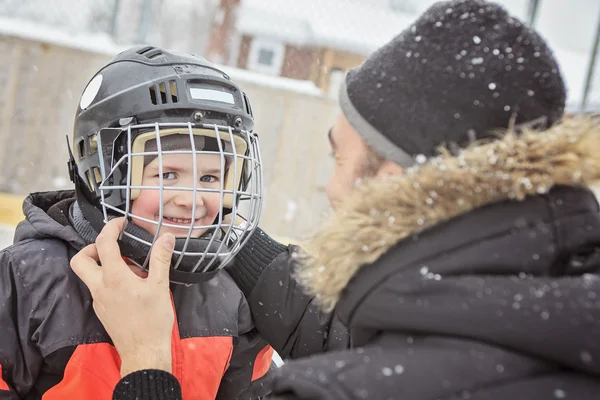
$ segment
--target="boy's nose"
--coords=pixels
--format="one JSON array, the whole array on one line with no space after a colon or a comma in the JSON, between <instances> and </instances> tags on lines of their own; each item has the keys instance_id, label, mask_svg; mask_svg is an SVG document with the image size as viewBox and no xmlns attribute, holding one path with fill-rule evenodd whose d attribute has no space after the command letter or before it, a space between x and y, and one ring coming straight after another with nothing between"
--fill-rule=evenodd
<instances>
[{"instance_id":1,"label":"boy's nose","mask_svg":"<svg viewBox=\"0 0 600 400\"><path fill-rule=\"evenodd\" d=\"M194 196L194 191L178 191L174 199L175 204L180 207L191 209L193 208ZM204 205L201 191L195 194L196 200L196 208L200 207Z\"/></svg>"}]
</instances>

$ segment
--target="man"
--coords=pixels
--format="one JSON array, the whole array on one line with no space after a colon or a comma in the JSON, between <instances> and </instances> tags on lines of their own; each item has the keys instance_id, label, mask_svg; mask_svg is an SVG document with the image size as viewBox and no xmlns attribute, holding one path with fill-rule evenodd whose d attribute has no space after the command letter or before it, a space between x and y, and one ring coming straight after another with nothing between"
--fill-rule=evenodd
<instances>
[{"instance_id":1,"label":"man","mask_svg":"<svg viewBox=\"0 0 600 400\"><path fill-rule=\"evenodd\" d=\"M560 399L564 398L595 399L600 388L600 323L600 278L600 220L598 202L586 186L600 177L600 133L596 124L584 118L564 119L565 88L552 52L538 35L497 5L475 0L437 3L411 26L348 74L340 96L341 113L329 135L337 163L327 191L335 212L293 265L280 255L260 274L249 298L258 331L271 343L315 354L319 344L328 352L288 363L279 369L271 385L274 398L299 399ZM177 385L143 343L164 343L169 339L152 337L137 342L127 338L131 329L118 314L119 305L136 299L135 285L117 293L133 292L119 301L101 282L88 279L83 263L72 265L92 289L98 302L107 305L100 315L110 332L121 338L124 351L139 346L132 356L141 370L123 379L114 396L125 399L131 393L146 393L149 398L176 398ZM314 340L297 340L304 321L311 320L338 321L349 330L350 348L328 349L331 329L313 333ZM305 308L295 312L297 325L283 323L267 337L265 326L275 327L281 311L298 298L292 279L281 288L277 281L292 273L307 290ZM151 392L147 384L160 374L161 387ZM310 312L315 302L323 313Z\"/></svg>"}]
</instances>

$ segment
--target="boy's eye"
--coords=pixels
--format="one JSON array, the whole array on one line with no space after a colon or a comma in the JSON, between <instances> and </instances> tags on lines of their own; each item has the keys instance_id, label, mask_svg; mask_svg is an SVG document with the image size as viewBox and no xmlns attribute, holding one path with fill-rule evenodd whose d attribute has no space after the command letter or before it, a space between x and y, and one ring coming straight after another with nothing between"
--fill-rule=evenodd
<instances>
[{"instance_id":1,"label":"boy's eye","mask_svg":"<svg viewBox=\"0 0 600 400\"><path fill-rule=\"evenodd\" d=\"M176 174L173 172L167 172L162 174L163 178L167 180L174 179L176 178Z\"/></svg>"},{"instance_id":2,"label":"boy's eye","mask_svg":"<svg viewBox=\"0 0 600 400\"><path fill-rule=\"evenodd\" d=\"M212 175L205 175L200 178L201 183L202 182L207 183L213 183L219 180L218 179L218 178Z\"/></svg>"}]
</instances>

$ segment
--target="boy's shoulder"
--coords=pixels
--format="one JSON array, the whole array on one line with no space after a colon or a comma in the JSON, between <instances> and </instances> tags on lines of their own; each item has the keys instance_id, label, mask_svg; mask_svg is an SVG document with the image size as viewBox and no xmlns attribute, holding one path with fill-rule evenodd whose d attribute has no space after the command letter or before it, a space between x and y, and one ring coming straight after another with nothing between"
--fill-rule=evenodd
<instances>
[{"instance_id":1,"label":"boy's shoulder","mask_svg":"<svg viewBox=\"0 0 600 400\"><path fill-rule=\"evenodd\" d=\"M17 264L18 269L31 268L36 268L42 265L49 265L44 269L45 273L50 273L53 268L62 263L68 265L71 257L77 252L69 243L59 238L47 238L31 238L20 241L0 251L0 254Z\"/></svg>"},{"instance_id":2,"label":"boy's shoulder","mask_svg":"<svg viewBox=\"0 0 600 400\"><path fill-rule=\"evenodd\" d=\"M44 293L40 296L47 296L53 292L71 287L79 286L77 277L70 268L70 260L78 251L67 242L58 238L30 238L14 244L0 251L0 270L0 280L9 275L5 273L7 268L11 269L10 275L14 277L15 283L26 289L30 293L35 292Z\"/></svg>"},{"instance_id":3,"label":"boy's shoulder","mask_svg":"<svg viewBox=\"0 0 600 400\"><path fill-rule=\"evenodd\" d=\"M23 205L24 219L17 225L14 236L15 243L0 252L0 258L3 264L10 264L19 280L26 284L35 282L39 279L50 280L63 279L69 266L70 259L86 244L84 240L71 225L67 216L69 212L69 207L75 200L70 191L56 192L32 193L26 198ZM7 268L1 264L0 268Z\"/></svg>"},{"instance_id":4,"label":"boy's shoulder","mask_svg":"<svg viewBox=\"0 0 600 400\"><path fill-rule=\"evenodd\" d=\"M32 333L31 339L43 354L50 354L58 349L89 342L89 337L101 342L109 340L105 332L94 314L91 295L83 283L71 269L70 260L77 250L64 240L57 238L30 238L22 241L0 251L0 297L16 306L20 313L18 319L22 321L24 332Z\"/></svg>"}]
</instances>

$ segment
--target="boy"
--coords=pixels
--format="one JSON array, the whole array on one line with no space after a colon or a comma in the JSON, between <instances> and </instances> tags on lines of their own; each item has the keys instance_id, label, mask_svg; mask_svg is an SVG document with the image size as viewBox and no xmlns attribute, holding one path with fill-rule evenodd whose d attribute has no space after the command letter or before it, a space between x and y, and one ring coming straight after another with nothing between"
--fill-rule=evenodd
<instances>
[{"instance_id":1,"label":"boy","mask_svg":"<svg viewBox=\"0 0 600 400\"><path fill-rule=\"evenodd\" d=\"M94 243L104 224L114 218L124 216L126 222L119 241L121 256L139 276L147 276L149 251L159 235L168 232L176 237L170 275L175 320L171 344L173 373L181 380L184 399L247 398L261 396L261 382L270 365L272 350L255 332L246 299L222 268L231 261L258 223L261 200L261 165L250 106L244 93L226 75L201 58L150 47L136 47L119 54L93 77L83 93L75 120L73 151L69 165L76 192L32 193L23 204L26 219L18 226L14 245L0 252L0 372L0 399L35 398L80 398L109 399L120 377L121 361L110 339L93 312L91 294L69 267L69 260L85 246ZM238 214L241 200L250 200L249 215L243 228L225 224L222 217Z\"/></svg>"}]
</instances>

